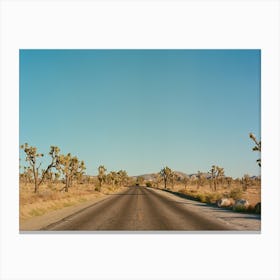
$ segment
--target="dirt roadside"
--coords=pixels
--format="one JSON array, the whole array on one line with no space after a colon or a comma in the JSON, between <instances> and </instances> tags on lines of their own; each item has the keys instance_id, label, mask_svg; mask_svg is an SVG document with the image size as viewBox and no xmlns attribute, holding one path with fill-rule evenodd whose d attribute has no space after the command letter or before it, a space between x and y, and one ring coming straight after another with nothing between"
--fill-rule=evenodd
<instances>
[{"instance_id":1,"label":"dirt roadside","mask_svg":"<svg viewBox=\"0 0 280 280\"><path fill-rule=\"evenodd\" d=\"M206 217L210 219L217 219L230 226L236 230L241 231L261 231L261 219L260 215L254 214L240 213L229 210L207 205L207 204L192 200L181 198L171 193L166 192L161 190L151 188L151 190L160 194L166 197L182 204L185 204L189 209L193 209L193 211L198 211Z\"/></svg>"},{"instance_id":2,"label":"dirt roadside","mask_svg":"<svg viewBox=\"0 0 280 280\"><path fill-rule=\"evenodd\" d=\"M79 204L63 208L58 210L52 211L41 216L33 217L19 222L19 231L36 231L50 224L55 223L59 221L68 216L78 212L91 206L92 205L104 200L108 198L111 194L115 194L124 192L127 188L123 187L116 192L107 194L103 194L102 196L96 197L92 199L85 202L79 203Z\"/></svg>"}]
</instances>

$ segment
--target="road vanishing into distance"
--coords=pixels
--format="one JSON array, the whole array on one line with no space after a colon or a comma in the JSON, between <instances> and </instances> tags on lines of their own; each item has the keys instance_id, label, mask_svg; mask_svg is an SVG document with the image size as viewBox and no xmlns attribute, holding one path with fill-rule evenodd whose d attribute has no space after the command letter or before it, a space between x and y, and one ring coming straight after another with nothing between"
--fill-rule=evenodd
<instances>
[{"instance_id":1,"label":"road vanishing into distance","mask_svg":"<svg viewBox=\"0 0 280 280\"><path fill-rule=\"evenodd\" d=\"M206 212L200 211L207 206L200 203L184 199L179 200L171 198L175 196L163 191L156 190L141 186L133 186L121 193L111 194L105 199L91 205L80 211L65 218L60 221L47 226L40 230L63 231L155 231L216 231L235 230L231 225L210 215L205 215ZM223 209L215 209L218 211ZM222 210L228 212L232 211Z\"/></svg>"}]
</instances>

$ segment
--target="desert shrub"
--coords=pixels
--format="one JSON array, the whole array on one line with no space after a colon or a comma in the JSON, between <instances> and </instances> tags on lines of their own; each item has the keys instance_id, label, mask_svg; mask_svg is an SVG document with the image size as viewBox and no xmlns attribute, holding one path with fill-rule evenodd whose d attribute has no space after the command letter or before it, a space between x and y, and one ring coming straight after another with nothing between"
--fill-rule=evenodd
<instances>
[{"instance_id":1,"label":"desert shrub","mask_svg":"<svg viewBox=\"0 0 280 280\"><path fill-rule=\"evenodd\" d=\"M242 197L242 195L243 193L241 188L235 188L231 190L229 194L229 197L235 199L235 200L237 199L241 199Z\"/></svg>"},{"instance_id":2,"label":"desert shrub","mask_svg":"<svg viewBox=\"0 0 280 280\"><path fill-rule=\"evenodd\" d=\"M152 186L151 182L146 182L146 187L152 187Z\"/></svg>"},{"instance_id":3,"label":"desert shrub","mask_svg":"<svg viewBox=\"0 0 280 280\"><path fill-rule=\"evenodd\" d=\"M260 202L256 204L254 208L254 212L257 214L261 214L261 203Z\"/></svg>"},{"instance_id":4,"label":"desert shrub","mask_svg":"<svg viewBox=\"0 0 280 280\"><path fill-rule=\"evenodd\" d=\"M216 203L216 201L220 199L221 197L222 199L222 194L218 193L209 193L211 194L207 194L206 198L206 202L209 203Z\"/></svg>"},{"instance_id":5,"label":"desert shrub","mask_svg":"<svg viewBox=\"0 0 280 280\"><path fill-rule=\"evenodd\" d=\"M186 190L184 189L179 189L178 192L181 193L186 193Z\"/></svg>"},{"instance_id":6,"label":"desert shrub","mask_svg":"<svg viewBox=\"0 0 280 280\"><path fill-rule=\"evenodd\" d=\"M247 209L247 212L251 213L255 213L255 208L251 205L249 205Z\"/></svg>"},{"instance_id":7,"label":"desert shrub","mask_svg":"<svg viewBox=\"0 0 280 280\"><path fill-rule=\"evenodd\" d=\"M194 197L198 199L200 202L205 203L216 203L216 201L220 199L221 197L222 199L222 194L218 193L210 193L206 194L204 193L200 193L194 196Z\"/></svg>"},{"instance_id":8,"label":"desert shrub","mask_svg":"<svg viewBox=\"0 0 280 280\"><path fill-rule=\"evenodd\" d=\"M207 196L204 194L197 194L196 197L200 202L205 203L207 202Z\"/></svg>"},{"instance_id":9,"label":"desert shrub","mask_svg":"<svg viewBox=\"0 0 280 280\"><path fill-rule=\"evenodd\" d=\"M246 212L247 210L248 209L244 206L240 205L239 206L235 206L233 209L234 211L239 212Z\"/></svg>"},{"instance_id":10,"label":"desert shrub","mask_svg":"<svg viewBox=\"0 0 280 280\"><path fill-rule=\"evenodd\" d=\"M239 206L235 206L233 209L234 211L239 212L251 213L255 213L255 210L253 206L251 205L250 205L247 207L240 205Z\"/></svg>"},{"instance_id":11,"label":"desert shrub","mask_svg":"<svg viewBox=\"0 0 280 280\"><path fill-rule=\"evenodd\" d=\"M211 194L207 194L209 195L206 195L205 202L211 204L213 201L213 196Z\"/></svg>"}]
</instances>

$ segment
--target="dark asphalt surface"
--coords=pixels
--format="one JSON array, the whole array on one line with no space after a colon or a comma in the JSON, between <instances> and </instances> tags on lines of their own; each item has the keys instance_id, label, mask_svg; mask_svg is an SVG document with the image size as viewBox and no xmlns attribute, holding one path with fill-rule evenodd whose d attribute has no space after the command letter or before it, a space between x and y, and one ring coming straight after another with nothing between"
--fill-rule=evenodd
<instances>
[{"instance_id":1,"label":"dark asphalt surface","mask_svg":"<svg viewBox=\"0 0 280 280\"><path fill-rule=\"evenodd\" d=\"M206 230L208 231L231 230L227 225L217 220L209 219L199 213L199 206L197 212L192 209L188 209L188 205L177 202L176 200L165 196L148 188L140 186L128 187L128 190L122 193L108 195L108 198L67 217L56 223L43 228L42 230L61 231L74 231L78 230L85 231L89 230L92 231L155 231L161 230L188 231Z\"/></svg>"}]
</instances>

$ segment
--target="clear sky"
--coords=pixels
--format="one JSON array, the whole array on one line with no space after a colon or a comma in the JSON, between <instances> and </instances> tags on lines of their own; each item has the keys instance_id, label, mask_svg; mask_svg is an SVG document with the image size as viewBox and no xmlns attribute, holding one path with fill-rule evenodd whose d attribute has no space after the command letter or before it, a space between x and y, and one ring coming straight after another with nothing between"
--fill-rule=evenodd
<instances>
[{"instance_id":1,"label":"clear sky","mask_svg":"<svg viewBox=\"0 0 280 280\"><path fill-rule=\"evenodd\" d=\"M20 144L27 143L38 148L40 152L47 153L51 145L60 146L62 154L70 152L86 162L87 174L97 175L97 167L102 164L106 166L108 171L124 169L131 175L139 175L158 171L166 165L172 169L190 174L199 171L209 171L213 164L224 167L226 176L239 177L246 173L259 176L260 170L255 163L259 153L252 152L253 143L248 135L251 131L260 139L260 82L261 54L260 50L20 50ZM44 161L48 161L47 154ZM21 152L20 157L25 158Z\"/></svg>"}]
</instances>

